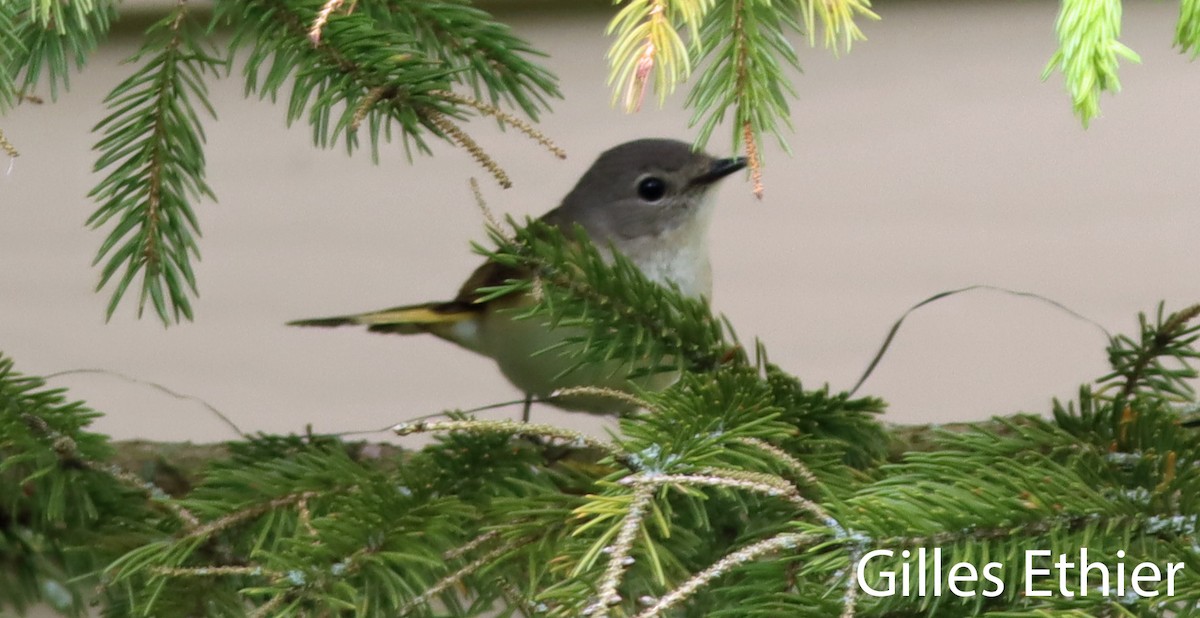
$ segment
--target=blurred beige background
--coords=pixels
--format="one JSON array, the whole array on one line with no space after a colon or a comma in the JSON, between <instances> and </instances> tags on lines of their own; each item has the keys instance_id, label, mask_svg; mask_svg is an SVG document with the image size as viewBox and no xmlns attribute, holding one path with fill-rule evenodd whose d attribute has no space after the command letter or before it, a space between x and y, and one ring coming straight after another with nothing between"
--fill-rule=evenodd
<instances>
[{"instance_id":1,"label":"blurred beige background","mask_svg":"<svg viewBox=\"0 0 1200 618\"><path fill-rule=\"evenodd\" d=\"M761 336L775 361L815 386L850 387L867 364L893 321L911 304L946 289L982 282L1045 294L1119 332L1134 329L1136 311L1200 301L1200 270L1196 258L1200 67L1170 48L1177 8L1170 3L1128 3L1123 40L1142 55L1145 64L1122 66L1123 94L1104 99L1104 116L1085 131L1073 116L1058 74L1044 84L1038 76L1054 49L1055 2L904 2L878 6L883 22L863 24L869 39L841 58L803 46L790 156L767 149L766 198L758 203L740 179L725 183L713 233L716 309L728 315L745 342ZM478 176L493 211L536 215L554 206L600 150L641 135L692 138L681 92L663 108L626 116L609 106L603 30L612 8L578 9L564 3L498 14L547 53L566 96L540 126L571 154L563 163L515 133L500 134L485 120L469 128L516 181L512 190L499 190L464 152L443 147L409 165L399 145L385 146L382 161L312 148L307 125L284 129L282 106L242 99L240 76L211 84L220 120L207 123L209 180L221 201L197 206L203 230L196 322L165 329L152 317L137 321L128 302L108 325L102 318L108 295L91 292L99 274L88 265L103 236L82 226L94 206L85 196L94 183L91 126L104 116L101 99L131 68L118 65L136 43L118 36L55 104L21 107L0 120L7 136L23 153L10 171L0 164L0 349L29 374L98 367L203 398L249 431L366 430L450 407L472 407L517 397L489 361L436 340L285 328L286 320L448 297L478 261L467 244L485 237L466 179ZM1095 328L1037 302L985 291L941 301L913 315L863 392L887 398L893 422L968 420L1020 411L1047 411L1051 396L1072 397L1078 384L1105 371L1104 339ZM106 413L96 427L117 437L205 441L232 437L230 431L200 405L105 375L70 375L52 380ZM596 420L542 409L534 419L597 429ZM730 153L730 136L722 130L709 150ZM491 417L516 416L515 408L487 413Z\"/></svg>"}]
</instances>

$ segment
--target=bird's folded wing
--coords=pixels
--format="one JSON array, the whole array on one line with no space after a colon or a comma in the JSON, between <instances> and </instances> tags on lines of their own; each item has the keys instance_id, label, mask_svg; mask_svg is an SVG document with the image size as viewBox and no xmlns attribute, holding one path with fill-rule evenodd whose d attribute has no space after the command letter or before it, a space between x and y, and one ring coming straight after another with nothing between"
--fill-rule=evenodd
<instances>
[{"instance_id":1,"label":"bird's folded wing","mask_svg":"<svg viewBox=\"0 0 1200 618\"><path fill-rule=\"evenodd\" d=\"M513 280L529 279L530 275L527 270L505 265L489 260L476 269L462 285L454 301L456 303L473 305L481 309L486 303L481 303L481 299L487 295L487 291L481 292L481 289L492 288L504 285Z\"/></svg>"}]
</instances>

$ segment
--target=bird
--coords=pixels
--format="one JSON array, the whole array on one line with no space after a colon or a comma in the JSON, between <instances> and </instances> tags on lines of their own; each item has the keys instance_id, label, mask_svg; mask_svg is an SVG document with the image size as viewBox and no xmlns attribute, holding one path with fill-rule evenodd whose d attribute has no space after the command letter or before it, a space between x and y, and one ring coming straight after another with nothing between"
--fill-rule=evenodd
<instances>
[{"instance_id":1,"label":"bird","mask_svg":"<svg viewBox=\"0 0 1200 618\"><path fill-rule=\"evenodd\" d=\"M570 234L579 225L593 245L609 259L617 251L633 263L650 280L663 285L674 285L683 296L711 298L712 278L708 239L717 182L747 166L745 156L717 158L675 139L649 138L622 143L601 153L557 207L540 217L540 221ZM553 328L535 319L517 319L514 314L535 302L530 292L488 298L479 290L530 275L489 259L465 280L452 300L419 303L354 314L291 321L288 326L315 327L363 326L373 333L413 334L428 333L495 360L502 374L525 395L522 419L528 421L534 398L567 410L602 414L627 412L630 404L594 394L554 397L553 393L582 386L630 391L629 369L611 365L581 367L563 374L574 362L563 353L542 353L572 335L570 327ZM657 373L637 379L641 388L659 389L667 386L678 377Z\"/></svg>"}]
</instances>

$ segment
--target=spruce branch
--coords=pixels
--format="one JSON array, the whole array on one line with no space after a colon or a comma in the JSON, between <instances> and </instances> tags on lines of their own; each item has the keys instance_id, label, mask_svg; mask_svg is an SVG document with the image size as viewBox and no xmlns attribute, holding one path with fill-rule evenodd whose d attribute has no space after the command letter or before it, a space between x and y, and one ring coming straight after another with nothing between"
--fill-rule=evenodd
<instances>
[{"instance_id":1,"label":"spruce branch","mask_svg":"<svg viewBox=\"0 0 1200 618\"><path fill-rule=\"evenodd\" d=\"M698 146L707 143L715 129L729 116L733 143L742 143L751 159L751 172L756 181L754 187L756 196L762 195L761 172L762 164L760 144L764 133L774 134L783 146L782 129L791 127L788 99L797 96L791 81L784 72L784 66L799 71L799 62L795 50L785 35L790 31L799 31L800 27L795 18L796 4L789 1L778 6L746 0L718 0L716 6L706 14L700 33L698 55L705 67L698 77L685 103L694 110L690 123L699 127Z\"/></svg>"},{"instance_id":2,"label":"spruce branch","mask_svg":"<svg viewBox=\"0 0 1200 618\"><path fill-rule=\"evenodd\" d=\"M1165 313L1165 305L1159 305L1154 323L1149 322L1144 314L1139 314L1140 340L1136 342L1125 334L1111 337L1108 353L1113 372L1102 377L1097 382L1102 385L1098 394L1103 395L1107 390L1118 389L1112 400L1122 408L1137 394L1148 392L1159 394L1168 394L1177 400L1185 401L1193 398L1195 389L1189 382L1200 375L1192 365L1200 356L1194 345L1200 338L1200 324L1191 324L1200 314L1200 304L1194 305L1169 315ZM1170 367L1164 360L1175 365Z\"/></svg>"},{"instance_id":3,"label":"spruce branch","mask_svg":"<svg viewBox=\"0 0 1200 618\"><path fill-rule=\"evenodd\" d=\"M420 614L435 600L448 616L477 616L488 607L531 615L611 615L813 616L924 615L932 611L921 597L857 598L854 570L868 549L940 547L943 564L985 560L1017 565L1030 546L1069 553L1087 546L1092 560L1112 560L1119 549L1132 561L1190 561L1200 515L1200 433L1180 429L1180 397L1153 379L1154 361L1194 353L1193 321L1200 307L1142 320L1142 334L1123 343L1128 352L1114 356L1115 389L1140 374L1127 406L1082 388L1077 402L1056 406L1054 418L1021 417L952 429L927 428L934 436L889 465L874 457L853 463L847 441L873 442L879 427L865 422L873 403L806 389L768 362L760 343L754 362L687 372L667 391L638 394L655 412L621 420L621 436L606 446L606 457L628 465L561 465L511 439L521 432L563 441L562 449L597 449L561 429L460 419L411 426L440 432L437 443L387 461L354 458L344 444L317 436L254 439L229 445L229 460L216 462L181 503L202 522L198 527L163 518L112 566L103 598L134 611L155 615L291 614L351 611L367 616ZM1052 611L1102 615L1116 607L1138 616L1179 610L1200 596L1200 579L1185 573L1172 599L1117 599L1097 595L1045 600L1025 596L1011 580L1002 596L984 601L943 598L934 615L1034 615ZM89 436L67 432L42 412L36 420L8 426L0 413L0 450L11 448L6 437L32 431L57 464L87 451ZM874 559L864 570L865 582L900 568L899 559ZM578 277L599 289L617 272L583 269ZM124 497L144 506L145 497L104 476ZM575 309L566 301L551 309L550 318ZM0 458L0 480L16 464ZM623 300L603 305L620 315ZM0 404L5 402L5 380L0 376Z\"/></svg>"},{"instance_id":4,"label":"spruce branch","mask_svg":"<svg viewBox=\"0 0 1200 618\"><path fill-rule=\"evenodd\" d=\"M266 603L256 608L254 612L250 614L250 618L266 618L277 615L278 610L286 603L290 600L289 595L283 594L279 594L274 596Z\"/></svg>"},{"instance_id":5,"label":"spruce branch","mask_svg":"<svg viewBox=\"0 0 1200 618\"><path fill-rule=\"evenodd\" d=\"M452 69L449 78L471 90L473 100L498 108L501 103L518 108L535 122L543 110L549 109L548 100L561 97L556 77L536 62L546 55L512 32L509 27L496 21L492 15L468 3L442 0L389 0L385 2L362 3L357 10L367 12L395 31L409 33L423 54Z\"/></svg>"},{"instance_id":6,"label":"spruce branch","mask_svg":"<svg viewBox=\"0 0 1200 618\"><path fill-rule=\"evenodd\" d=\"M390 2L357 12L340 11L341 3L306 0L261 0L249 3L219 2L214 22L234 27L230 56L250 42L246 66L247 91L274 98L285 85L292 84L288 123L307 115L317 143L324 147L343 138L348 151L357 148L360 129L365 127L374 153L397 127L407 149L428 150L422 136L431 133L464 148L505 186L511 185L505 172L456 121L472 114L492 116L517 128L561 157L550 140L527 123L496 107L497 100L511 101L534 118L547 97L558 96L555 78L530 60L539 54L482 11L451 2ZM97 253L96 264L103 262L98 289L113 285L106 313L110 319L128 288L141 276L138 316L149 303L165 324L193 318L192 298L197 292L191 261L198 258L199 225L192 206L201 198L215 199L204 179L203 133L197 110L213 115L204 83L205 74L227 64L204 49L209 33L192 24L183 1L166 19L152 27L136 60L146 59L141 69L115 88L106 100L112 113L95 127L104 134L96 147L100 154L95 167L109 174L90 194L100 202L88 225L114 224ZM2 47L7 71L0 83L0 111L21 97L10 77L25 69L27 87L35 83L43 56L54 71L61 72L62 59L46 29L62 23L60 2L44 2L45 16L20 22L32 39ZM86 0L67 13L75 18L103 21L99 25L73 24L62 40L74 41L81 62L97 33L106 29L112 2ZM453 94L449 86L458 83L475 87L476 98ZM22 17L6 4L0 11L0 24ZM51 77L52 95L58 81ZM260 81L262 67L270 67Z\"/></svg>"},{"instance_id":7,"label":"spruce branch","mask_svg":"<svg viewBox=\"0 0 1200 618\"><path fill-rule=\"evenodd\" d=\"M884 456L887 441L873 415L882 409L882 402L868 398L854 399L845 393L830 395L827 390L804 390L797 380L772 365L753 366L726 320L712 315L705 300L689 298L650 281L622 256L596 248L580 233L568 236L539 222L531 222L509 238L496 231L491 231L497 250L478 249L498 261L529 273L530 278L483 290L486 299L532 288L531 280L539 282L543 298L520 316L582 331L569 337L564 346L544 352L568 356L577 366L621 360L633 368L633 376L678 368L684 372L680 384L666 393L636 393L649 410L685 406L698 411L694 422L713 423L706 431L715 431L719 422L729 427L738 419L757 418L759 424L746 425L748 431L764 432L739 435L730 431L722 440L744 437L760 438L810 454L838 450L862 464ZM645 434L643 447L627 449L634 452L665 440L678 439L682 431L701 430L690 422L658 427L653 419L664 417L653 413L649 423L632 425L626 431L654 427L664 435ZM717 376L715 391L699 388L708 378L699 376ZM712 416L713 409L731 415L723 420ZM778 423L769 428L760 424L774 417ZM736 402L738 407L714 408L719 401L721 406Z\"/></svg>"},{"instance_id":8,"label":"spruce branch","mask_svg":"<svg viewBox=\"0 0 1200 618\"><path fill-rule=\"evenodd\" d=\"M5 61L0 76L0 112L6 112L20 94L31 93L43 81L49 89L51 99L56 101L60 90L69 87L69 76L72 68L81 69L89 56L104 38L117 14L115 0L40 0L36 2L0 2L0 60Z\"/></svg>"},{"instance_id":9,"label":"spruce branch","mask_svg":"<svg viewBox=\"0 0 1200 618\"><path fill-rule=\"evenodd\" d=\"M349 132L356 133L359 129L371 110L387 92L387 89L383 87L375 87L370 90L357 106L348 129Z\"/></svg>"},{"instance_id":10,"label":"spruce branch","mask_svg":"<svg viewBox=\"0 0 1200 618\"><path fill-rule=\"evenodd\" d=\"M149 301L163 324L193 319L190 296L197 293L191 259L200 257L195 239L200 229L191 204L202 197L216 199L205 180L204 135L196 108L214 116L204 83L205 73L214 72L224 63L204 49L201 31L188 17L188 5L181 0L171 14L151 28L142 47L132 60L146 59L138 70L112 90L105 100L111 113L94 127L105 135L94 147L101 153L94 166L96 171L109 170L108 174L89 194L101 203L87 222L94 230L115 222L98 251L93 265L104 262L97 291L116 281L105 314L110 319L131 283L140 275L142 280L137 309L139 317Z\"/></svg>"},{"instance_id":11,"label":"spruce branch","mask_svg":"<svg viewBox=\"0 0 1200 618\"><path fill-rule=\"evenodd\" d=\"M1118 41L1121 27L1121 0L1063 0L1056 23L1059 45L1043 72L1042 79L1047 79L1056 68L1062 71L1066 87L1071 94L1073 107L1085 128L1100 112L1100 96L1104 91L1119 92L1120 86L1117 74L1119 58L1140 64L1140 57L1132 50Z\"/></svg>"},{"instance_id":12,"label":"spruce branch","mask_svg":"<svg viewBox=\"0 0 1200 618\"><path fill-rule=\"evenodd\" d=\"M609 85L614 87L613 104L620 100L626 111L634 112L640 109L649 80L654 75L654 85L661 105L678 84L686 80L691 72L691 58L678 30L685 27L691 32L694 43L705 14L712 6L714 0L630 0L610 22L606 33L616 37L607 55L610 63Z\"/></svg>"},{"instance_id":13,"label":"spruce branch","mask_svg":"<svg viewBox=\"0 0 1200 618\"><path fill-rule=\"evenodd\" d=\"M338 2L307 0L258 0L249 3L221 2L217 4L217 21L232 24L236 30L230 53L249 43L245 69L247 91L275 99L284 85L293 84L287 115L288 124L307 116L316 144L325 148L341 139L349 152L358 147L360 129L366 127L373 157L378 157L380 143L398 131L406 149L428 152L425 135L430 133L465 149L505 186L511 184L500 167L457 122L473 113L494 116L544 143L549 140L497 106L498 101L512 102L534 119L547 98L559 95L554 77L530 60L540 54L484 12L458 3L435 1L366 3L341 12ZM453 83L474 88L475 98L452 93Z\"/></svg>"},{"instance_id":14,"label":"spruce branch","mask_svg":"<svg viewBox=\"0 0 1200 618\"><path fill-rule=\"evenodd\" d=\"M148 531L160 524L164 503L143 484L116 473L107 463L113 451L107 439L85 429L99 414L77 401L69 401L63 390L47 388L43 379L18 373L11 359L0 354L0 552L6 557L0 567L0 613L10 608L20 611L38 601L49 602L62 613L78 614L83 611L86 587L94 581L86 576L138 543Z\"/></svg>"},{"instance_id":15,"label":"spruce branch","mask_svg":"<svg viewBox=\"0 0 1200 618\"><path fill-rule=\"evenodd\" d=\"M204 538L223 531L247 521L277 510L295 506L299 515L300 507L308 500L317 496L317 492L297 492L272 499L226 515L205 524L190 528L183 538Z\"/></svg>"},{"instance_id":16,"label":"spruce branch","mask_svg":"<svg viewBox=\"0 0 1200 618\"><path fill-rule=\"evenodd\" d=\"M289 125L307 115L316 144L324 148L343 137L348 152L358 147L357 133L349 130L352 126L369 126L373 156L377 156L380 139L391 136L392 127L398 127L407 147L412 144L427 151L421 134L432 126L427 116L431 113L454 113L453 108L429 93L448 89L451 72L418 52L411 36L391 29L363 11L333 16L323 26L319 40L310 39L311 26L327 3L314 1L260 0L253 2L219 2L216 7L215 21L232 25L235 32L230 44L231 54L246 46L244 71L247 92L275 100L284 86L292 85L286 118ZM374 99L374 104L363 106L364 99ZM335 107L340 115L334 120Z\"/></svg>"},{"instance_id":17,"label":"spruce branch","mask_svg":"<svg viewBox=\"0 0 1200 618\"><path fill-rule=\"evenodd\" d=\"M190 577L195 578L204 578L238 576L246 576L280 578L285 577L285 574L266 571L261 567L237 566L214 566L210 567L176 568L154 567L151 572L164 576L182 578Z\"/></svg>"},{"instance_id":18,"label":"spruce branch","mask_svg":"<svg viewBox=\"0 0 1200 618\"><path fill-rule=\"evenodd\" d=\"M512 583L502 579L496 579L492 581L492 585L498 588L508 608L520 612L523 618L533 618L538 615L545 614L550 609L548 605L536 603Z\"/></svg>"},{"instance_id":19,"label":"spruce branch","mask_svg":"<svg viewBox=\"0 0 1200 618\"><path fill-rule=\"evenodd\" d=\"M485 227L489 234L493 234L501 238L508 244L513 245L517 243L515 236L508 232L495 215L488 205L486 200L483 195L477 180L473 176L467 181L476 205L484 219Z\"/></svg>"}]
</instances>

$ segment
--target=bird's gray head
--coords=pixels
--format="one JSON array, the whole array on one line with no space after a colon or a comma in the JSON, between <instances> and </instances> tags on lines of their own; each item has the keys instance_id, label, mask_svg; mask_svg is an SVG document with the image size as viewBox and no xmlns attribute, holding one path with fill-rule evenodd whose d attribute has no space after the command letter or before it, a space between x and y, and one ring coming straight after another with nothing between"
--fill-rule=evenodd
<instances>
[{"instance_id":1,"label":"bird's gray head","mask_svg":"<svg viewBox=\"0 0 1200 618\"><path fill-rule=\"evenodd\" d=\"M654 237L685 227L699 219L707 220L707 195L719 179L745 167L747 161L742 157L719 159L693 149L684 142L667 139L641 139L619 145L601 154L564 200L556 214L565 220L582 224L593 236L615 240Z\"/></svg>"}]
</instances>

